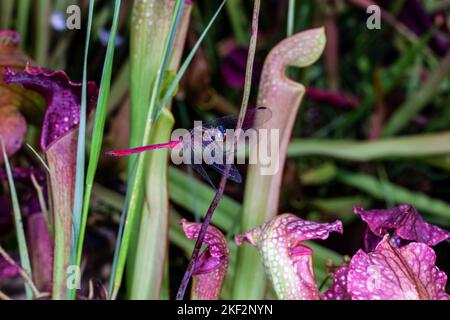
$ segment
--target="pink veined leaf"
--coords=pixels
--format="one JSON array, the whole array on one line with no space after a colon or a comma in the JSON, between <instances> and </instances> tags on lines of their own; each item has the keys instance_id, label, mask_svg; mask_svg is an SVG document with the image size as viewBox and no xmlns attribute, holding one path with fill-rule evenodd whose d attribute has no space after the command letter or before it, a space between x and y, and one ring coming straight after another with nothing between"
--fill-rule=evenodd
<instances>
[{"instance_id":1,"label":"pink veined leaf","mask_svg":"<svg viewBox=\"0 0 450 320\"><path fill-rule=\"evenodd\" d=\"M194 300L219 300L220 294L227 271L229 255L229 249L225 238L221 231L210 225L207 230L204 242L207 246L205 250L200 255L193 270L193 282L191 292L191 298ZM185 234L190 240L197 239L202 223L192 223L182 218L181 224Z\"/></svg>"},{"instance_id":2,"label":"pink veined leaf","mask_svg":"<svg viewBox=\"0 0 450 320\"><path fill-rule=\"evenodd\" d=\"M370 252L383 237L388 233L392 234L391 240L400 245L406 241L417 241L432 246L437 244L450 238L450 232L440 228L432 224L426 222L421 216L415 208L409 205L400 205L391 209L383 210L376 209L374 210L365 210L359 207L354 208L354 213L359 214L363 220L367 223L369 229L365 236L365 243L366 251Z\"/></svg>"},{"instance_id":3,"label":"pink veined leaf","mask_svg":"<svg viewBox=\"0 0 450 320\"><path fill-rule=\"evenodd\" d=\"M341 233L343 230L342 224L339 220L332 223L319 223L303 220L292 214L285 213L276 217L262 226L235 237L235 242L240 246L245 240L255 247L260 251L265 269L273 284L275 290L279 299L286 300L310 300L319 299L319 291L315 279L312 263L312 250L300 243L308 240L317 239L326 239L330 233L335 231Z\"/></svg>"},{"instance_id":4,"label":"pink veined leaf","mask_svg":"<svg viewBox=\"0 0 450 320\"><path fill-rule=\"evenodd\" d=\"M389 236L385 236L373 252L369 253L359 250L353 257L348 267L347 282L348 295L354 300L439 300L443 299L448 300L450 297L445 291L447 276L435 266L436 255L433 249L426 244L414 242L400 248L394 247L389 240Z\"/></svg>"},{"instance_id":5,"label":"pink veined leaf","mask_svg":"<svg viewBox=\"0 0 450 320\"><path fill-rule=\"evenodd\" d=\"M350 300L350 296L347 289L347 282L348 266L344 265L339 267L334 274L333 278L333 282L331 286L324 292L322 296L322 300Z\"/></svg>"}]
</instances>

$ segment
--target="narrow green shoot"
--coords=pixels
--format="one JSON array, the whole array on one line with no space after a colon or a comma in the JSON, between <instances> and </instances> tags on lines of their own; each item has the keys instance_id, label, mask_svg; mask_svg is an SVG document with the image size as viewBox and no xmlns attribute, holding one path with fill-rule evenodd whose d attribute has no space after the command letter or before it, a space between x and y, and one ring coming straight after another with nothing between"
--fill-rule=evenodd
<instances>
[{"instance_id":1,"label":"narrow green shoot","mask_svg":"<svg viewBox=\"0 0 450 320\"><path fill-rule=\"evenodd\" d=\"M7 174L13 208L16 231L19 249L20 259L22 268L23 268L31 278L32 273L24 229L22 221L22 215L19 203L15 186L11 169L9 161L7 156L5 147L4 143L2 139L0 139L5 166ZM33 292L30 286L26 282L25 287L27 298L31 300L33 297Z\"/></svg>"},{"instance_id":2,"label":"narrow green shoot","mask_svg":"<svg viewBox=\"0 0 450 320\"><path fill-rule=\"evenodd\" d=\"M78 267L81 262L83 243L87 219L93 183L100 155L108 104L108 100L110 92L112 69L114 57L115 42L117 31L120 10L121 4L121 0L116 0L115 4L113 21L104 64L102 77L100 85L99 94L96 110L93 130L91 144L89 162L86 176L84 200L79 229L79 233L77 245L77 250L76 263Z\"/></svg>"}]
</instances>

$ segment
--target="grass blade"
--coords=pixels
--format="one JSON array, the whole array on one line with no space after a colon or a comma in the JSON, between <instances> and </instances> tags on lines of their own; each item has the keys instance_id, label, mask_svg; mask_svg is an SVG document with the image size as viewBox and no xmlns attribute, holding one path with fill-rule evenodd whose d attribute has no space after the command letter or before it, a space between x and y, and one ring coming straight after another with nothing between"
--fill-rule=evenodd
<instances>
[{"instance_id":1,"label":"grass blade","mask_svg":"<svg viewBox=\"0 0 450 320\"><path fill-rule=\"evenodd\" d=\"M76 265L80 267L86 225L93 182L94 180L100 154L108 105L108 100L110 93L111 80L117 30L121 4L121 0L116 0L115 3L113 21L109 38L100 87L94 122L88 167L86 176L84 200L82 206L81 218L76 222L80 225L76 228L79 232L77 238L76 261Z\"/></svg>"},{"instance_id":2,"label":"grass blade","mask_svg":"<svg viewBox=\"0 0 450 320\"><path fill-rule=\"evenodd\" d=\"M29 257L25 234L22 221L22 216L21 211L13 178L11 169L7 155L3 140L0 139L5 166L6 172L7 172L8 182L10 190L15 222L17 238L18 242L20 258L22 268L26 271L30 278L32 277L32 272ZM27 298L31 300L33 296L32 289L26 282L25 287Z\"/></svg>"},{"instance_id":3,"label":"grass blade","mask_svg":"<svg viewBox=\"0 0 450 320\"><path fill-rule=\"evenodd\" d=\"M87 69L89 48L91 33L94 8L94 0L89 0L89 12L87 26L85 45L83 68L82 90L80 118L77 147L77 160L76 183L74 199L72 240L71 249L71 263L75 266L77 259L77 250L79 239L82 215L85 174L85 153L86 131L86 116L87 94ZM74 288L68 290L69 298L73 299L75 295L74 292Z\"/></svg>"}]
</instances>

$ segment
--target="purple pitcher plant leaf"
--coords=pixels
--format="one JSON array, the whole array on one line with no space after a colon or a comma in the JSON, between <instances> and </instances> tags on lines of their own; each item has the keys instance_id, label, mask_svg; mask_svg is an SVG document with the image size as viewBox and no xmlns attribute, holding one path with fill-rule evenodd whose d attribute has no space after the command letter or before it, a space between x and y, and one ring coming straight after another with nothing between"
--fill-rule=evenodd
<instances>
[{"instance_id":1,"label":"purple pitcher plant leaf","mask_svg":"<svg viewBox=\"0 0 450 320\"><path fill-rule=\"evenodd\" d=\"M81 95L82 86L81 83L75 83L70 80L64 71L53 71L38 67L29 67L22 71L15 71L9 68L5 68L4 73L4 79L6 83L14 83L21 84L26 88L37 92L45 98L47 105L41 136L41 149L45 152L57 141L78 128L80 115ZM97 100L98 90L94 82L87 82L87 110L88 112L94 108Z\"/></svg>"},{"instance_id":2,"label":"purple pitcher plant leaf","mask_svg":"<svg viewBox=\"0 0 450 320\"><path fill-rule=\"evenodd\" d=\"M66 288L65 274L70 258L70 250L72 227L72 213L74 202L78 132L80 117L82 83L73 83L63 71L52 71L37 67L28 67L23 71L16 71L5 67L4 74L5 83L21 84L27 89L32 90L43 96L47 103L47 107L42 127L40 143L42 150L45 154L49 169L50 185L54 226L55 250L53 281L53 299L65 298ZM98 90L94 82L87 82L87 113L95 107L98 94Z\"/></svg>"},{"instance_id":3,"label":"purple pitcher plant leaf","mask_svg":"<svg viewBox=\"0 0 450 320\"><path fill-rule=\"evenodd\" d=\"M400 246L411 241L421 242L430 246L433 246L450 238L450 232L440 228L432 224L426 222L421 216L415 208L409 205L400 205L394 208L383 210L384 209L365 210L360 207L355 207L353 212L361 216L361 217L368 225L368 229L365 238L365 245L366 251L370 252L383 237L387 234L391 234L391 242L395 245Z\"/></svg>"},{"instance_id":4,"label":"purple pitcher plant leaf","mask_svg":"<svg viewBox=\"0 0 450 320\"><path fill-rule=\"evenodd\" d=\"M373 252L369 253L359 250L353 257L348 268L347 279L347 288L349 297L354 300L439 300L443 299L448 300L450 297L445 291L447 276L435 266L436 255L433 249L424 243L412 242L400 248L393 246L387 234Z\"/></svg>"},{"instance_id":5,"label":"purple pitcher plant leaf","mask_svg":"<svg viewBox=\"0 0 450 320\"><path fill-rule=\"evenodd\" d=\"M193 282L191 292L191 298L194 300L215 300L219 299L220 294L227 271L229 255L229 249L225 238L221 231L213 226L209 226L205 238L204 242L207 246L205 250L200 254L193 271ZM192 223L182 218L181 224L185 234L190 239L197 239L202 223Z\"/></svg>"},{"instance_id":6,"label":"purple pitcher plant leaf","mask_svg":"<svg viewBox=\"0 0 450 320\"><path fill-rule=\"evenodd\" d=\"M276 217L262 226L235 237L235 242L240 246L245 240L255 247L260 251L265 269L271 281L279 299L286 300L314 300L319 299L319 291L315 279L312 263L312 250L300 243L308 240L317 239L326 239L331 232L343 232L342 222L338 221L331 223L319 223L303 220L292 214L285 213Z\"/></svg>"}]
</instances>

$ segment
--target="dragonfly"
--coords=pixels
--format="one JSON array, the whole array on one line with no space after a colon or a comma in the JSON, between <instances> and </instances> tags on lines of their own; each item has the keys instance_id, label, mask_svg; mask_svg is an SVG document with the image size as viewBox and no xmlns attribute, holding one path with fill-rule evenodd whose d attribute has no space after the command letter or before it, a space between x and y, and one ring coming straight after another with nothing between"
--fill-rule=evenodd
<instances>
[{"instance_id":1,"label":"dragonfly","mask_svg":"<svg viewBox=\"0 0 450 320\"><path fill-rule=\"evenodd\" d=\"M213 148L212 144L222 143L226 141L228 130L234 130L240 115L229 115L206 122L199 126L196 126L178 140L172 140L165 143L155 144L128 149L106 152L106 155L114 157L128 156L130 155L157 149L170 149L179 148L183 152L188 152L191 156L190 164L215 190L216 188L202 164L195 163L194 156L200 153L204 156L203 151L206 148ZM272 114L270 109L266 107L258 107L247 110L242 126L243 132L254 129L255 122L264 123L270 120ZM217 156L223 161L215 161L216 157L205 159L208 166L221 174L225 173L227 159L234 157L236 141L233 141L228 144L229 148L218 148L215 150L223 150L222 154ZM242 183L242 178L239 171L235 165L231 164L226 178L237 183ZM200 142L194 138L201 136Z\"/></svg>"}]
</instances>

